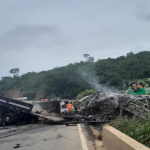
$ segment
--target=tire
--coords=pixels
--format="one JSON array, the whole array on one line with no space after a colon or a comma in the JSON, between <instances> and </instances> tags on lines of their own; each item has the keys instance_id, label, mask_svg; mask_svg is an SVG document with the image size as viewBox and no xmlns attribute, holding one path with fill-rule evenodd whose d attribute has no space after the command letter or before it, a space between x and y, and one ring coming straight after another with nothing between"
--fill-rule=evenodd
<instances>
[{"instance_id":1,"label":"tire","mask_svg":"<svg viewBox=\"0 0 150 150\"><path fill-rule=\"evenodd\" d=\"M17 123L16 122L16 115L13 113L7 113L3 115L3 116L5 123L10 125L11 124Z\"/></svg>"},{"instance_id":2,"label":"tire","mask_svg":"<svg viewBox=\"0 0 150 150\"><path fill-rule=\"evenodd\" d=\"M34 122L37 123L38 121L38 117L36 115L34 118Z\"/></svg>"},{"instance_id":3,"label":"tire","mask_svg":"<svg viewBox=\"0 0 150 150\"><path fill-rule=\"evenodd\" d=\"M5 110L0 107L0 114Z\"/></svg>"},{"instance_id":4,"label":"tire","mask_svg":"<svg viewBox=\"0 0 150 150\"><path fill-rule=\"evenodd\" d=\"M32 120L33 122L34 116L30 114L29 114L25 114L24 120L25 124L29 124Z\"/></svg>"},{"instance_id":5,"label":"tire","mask_svg":"<svg viewBox=\"0 0 150 150\"><path fill-rule=\"evenodd\" d=\"M4 120L1 120L0 125L1 126L5 126L6 124Z\"/></svg>"}]
</instances>

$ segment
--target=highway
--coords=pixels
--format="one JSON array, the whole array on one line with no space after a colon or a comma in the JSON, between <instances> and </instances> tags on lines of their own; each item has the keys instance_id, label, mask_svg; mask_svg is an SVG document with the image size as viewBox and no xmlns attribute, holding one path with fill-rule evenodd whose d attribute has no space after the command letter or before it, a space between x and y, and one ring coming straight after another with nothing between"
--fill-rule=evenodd
<instances>
[{"instance_id":1,"label":"highway","mask_svg":"<svg viewBox=\"0 0 150 150\"><path fill-rule=\"evenodd\" d=\"M47 125L49 124L43 125L42 126L39 124L30 124L32 125L16 126L6 126L5 129L1 127L0 130L0 150L10 150L14 149L21 150L83 150L81 140L79 133L78 126L74 126L56 125ZM16 145L19 144L18 146Z\"/></svg>"}]
</instances>

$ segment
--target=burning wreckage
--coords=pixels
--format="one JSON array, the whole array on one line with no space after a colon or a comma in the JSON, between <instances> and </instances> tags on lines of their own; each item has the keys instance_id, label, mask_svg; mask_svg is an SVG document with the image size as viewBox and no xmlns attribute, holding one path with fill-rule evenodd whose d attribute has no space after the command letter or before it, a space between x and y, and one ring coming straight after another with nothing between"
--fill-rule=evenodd
<instances>
[{"instance_id":1,"label":"burning wreckage","mask_svg":"<svg viewBox=\"0 0 150 150\"><path fill-rule=\"evenodd\" d=\"M148 118L148 115L150 111L149 109L150 105L150 96L148 95L140 95L134 96L136 95L119 94L111 93L112 94L106 93L98 93L98 94L87 96L80 100L75 103L74 104L75 111L74 113L70 112L66 113L64 117L65 118L67 119L72 118L76 121L93 122L108 122L114 120L117 116L122 115L137 116L146 119Z\"/></svg>"},{"instance_id":2,"label":"burning wreckage","mask_svg":"<svg viewBox=\"0 0 150 150\"><path fill-rule=\"evenodd\" d=\"M109 122L113 120L118 116L120 115L124 115L137 116L142 118L147 119L150 111L150 96L148 95L136 95L138 96L131 95L110 93L97 93L99 94L91 95L87 96L80 100L75 102L73 105L74 107L74 111L68 112L66 111L61 114L60 111L60 105L58 101L48 102L42 102L31 104L0 96L0 125L10 124L20 122L25 122L29 123L31 121L38 121L38 118L42 118L46 120L49 120L53 122L69 123L88 122L93 122L97 123L104 122Z\"/></svg>"}]
</instances>

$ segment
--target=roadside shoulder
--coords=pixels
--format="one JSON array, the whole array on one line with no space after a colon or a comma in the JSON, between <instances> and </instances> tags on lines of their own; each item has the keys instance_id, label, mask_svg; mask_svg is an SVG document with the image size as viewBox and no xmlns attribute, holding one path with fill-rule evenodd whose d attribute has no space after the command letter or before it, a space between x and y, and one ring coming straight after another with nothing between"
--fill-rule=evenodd
<instances>
[{"instance_id":1,"label":"roadside shoulder","mask_svg":"<svg viewBox=\"0 0 150 150\"><path fill-rule=\"evenodd\" d=\"M96 139L96 135L92 134L94 133L91 128L87 125L83 124L78 124L78 128L80 136L83 149L84 150L106 150L103 146L102 148L102 141L100 141ZM86 142L86 149L85 148L85 144ZM84 142L85 140L85 143Z\"/></svg>"}]
</instances>

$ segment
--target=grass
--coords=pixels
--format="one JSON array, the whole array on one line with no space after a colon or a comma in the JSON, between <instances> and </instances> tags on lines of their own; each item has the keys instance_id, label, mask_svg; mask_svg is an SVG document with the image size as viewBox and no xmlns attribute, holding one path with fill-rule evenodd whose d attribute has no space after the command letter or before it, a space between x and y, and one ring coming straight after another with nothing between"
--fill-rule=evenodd
<instances>
[{"instance_id":1,"label":"grass","mask_svg":"<svg viewBox=\"0 0 150 150\"><path fill-rule=\"evenodd\" d=\"M99 140L102 140L102 134L100 134L102 133L98 134L96 138Z\"/></svg>"},{"instance_id":2,"label":"grass","mask_svg":"<svg viewBox=\"0 0 150 150\"><path fill-rule=\"evenodd\" d=\"M118 117L116 121L113 123L111 125L122 132L139 142L145 145L145 146L150 147L150 119L146 120L139 118L130 118L126 116L124 117Z\"/></svg>"}]
</instances>

